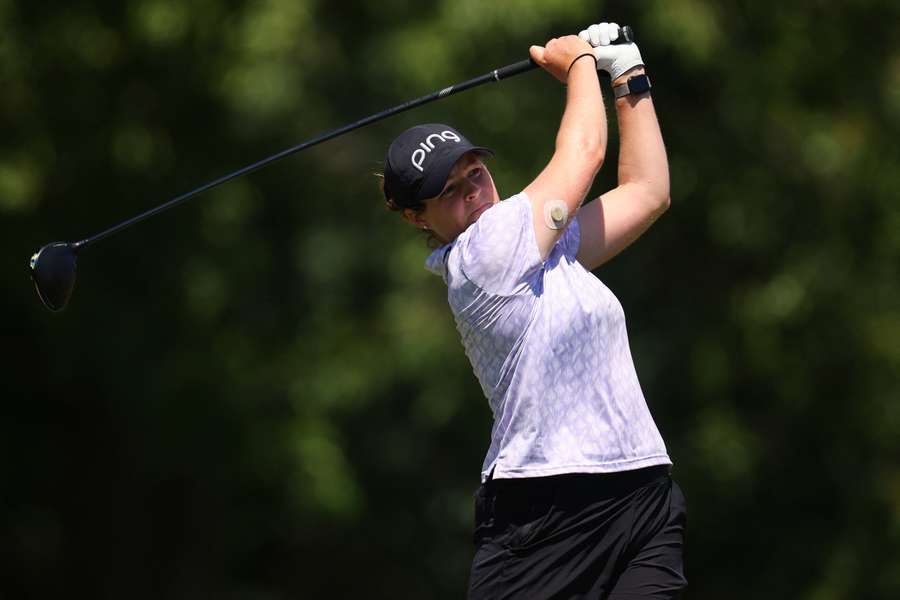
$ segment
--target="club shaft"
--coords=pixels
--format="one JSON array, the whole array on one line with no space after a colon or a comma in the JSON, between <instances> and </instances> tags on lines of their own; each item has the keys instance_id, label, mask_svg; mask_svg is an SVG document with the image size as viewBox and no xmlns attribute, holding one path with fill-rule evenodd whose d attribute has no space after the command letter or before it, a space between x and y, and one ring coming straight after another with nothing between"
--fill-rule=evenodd
<instances>
[{"instance_id":1,"label":"club shaft","mask_svg":"<svg viewBox=\"0 0 900 600\"><path fill-rule=\"evenodd\" d=\"M76 250L93 243L178 205L194 196L231 180L259 169L271 163L359 128L445 97L494 81L498 81L535 69L538 65L530 58L491 71L485 74L414 99L330 131L291 147L204 184L192 190L90 237L84 239L73 244ZM626 26L620 29L620 42L633 42L632 28Z\"/></svg>"}]
</instances>

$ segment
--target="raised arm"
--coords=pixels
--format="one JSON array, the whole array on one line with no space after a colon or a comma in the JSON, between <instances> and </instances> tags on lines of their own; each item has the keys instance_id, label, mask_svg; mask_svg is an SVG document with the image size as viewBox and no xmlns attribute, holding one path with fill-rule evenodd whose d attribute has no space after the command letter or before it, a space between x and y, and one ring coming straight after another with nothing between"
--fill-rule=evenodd
<instances>
[{"instance_id":1,"label":"raised arm","mask_svg":"<svg viewBox=\"0 0 900 600\"><path fill-rule=\"evenodd\" d=\"M620 137L617 187L582 208L578 216L581 232L581 238L577 258L589 271L596 268L620 252L648 229L670 204L669 177L667 156L650 92L627 94L615 100ZM631 78L644 73L643 65L633 66L634 62L642 63L636 47L629 49L630 45L595 47L601 57L598 61L599 68L609 63L613 71L613 87L625 84ZM628 62L618 64L619 68L628 68L623 72L616 72L614 62L604 63L602 56L611 56L615 59L630 51L634 54Z\"/></svg>"},{"instance_id":2,"label":"raised arm","mask_svg":"<svg viewBox=\"0 0 900 600\"><path fill-rule=\"evenodd\" d=\"M566 222L571 220L582 203L603 161L607 137L606 117L591 45L576 36L569 36L548 41L546 47L533 46L530 51L533 60L567 86L565 109L556 139L555 151L550 161L537 178L524 190L531 202L534 230L541 257L545 259L564 231ZM553 216L559 217L564 211L566 218L553 220ZM555 209L552 216L545 214L545 210Z\"/></svg>"}]
</instances>

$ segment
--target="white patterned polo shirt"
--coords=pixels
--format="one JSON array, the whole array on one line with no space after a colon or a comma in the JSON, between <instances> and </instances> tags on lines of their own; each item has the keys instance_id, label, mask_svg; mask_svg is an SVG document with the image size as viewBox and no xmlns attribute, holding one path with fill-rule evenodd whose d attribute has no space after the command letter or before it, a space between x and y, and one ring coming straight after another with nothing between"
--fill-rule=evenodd
<instances>
[{"instance_id":1,"label":"white patterned polo shirt","mask_svg":"<svg viewBox=\"0 0 900 600\"><path fill-rule=\"evenodd\" d=\"M535 477L571 473L605 473L671 464L663 441L646 404L631 357L623 309L611 291L576 260L580 236L578 219L572 222L545 261L541 259L534 232L529 198L523 192L488 209L454 241L432 252L425 267L442 276L448 287L448 298L463 346L493 412L491 443L482 467L482 482L493 472L494 479Z\"/></svg>"}]
</instances>

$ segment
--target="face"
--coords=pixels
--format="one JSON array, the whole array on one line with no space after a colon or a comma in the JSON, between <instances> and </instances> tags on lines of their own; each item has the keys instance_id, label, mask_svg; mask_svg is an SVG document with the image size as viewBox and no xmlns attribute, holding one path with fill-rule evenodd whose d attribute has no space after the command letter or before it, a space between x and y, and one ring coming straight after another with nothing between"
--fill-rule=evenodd
<instances>
[{"instance_id":1,"label":"face","mask_svg":"<svg viewBox=\"0 0 900 600\"><path fill-rule=\"evenodd\" d=\"M419 213L406 208L404 218L417 227L430 229L444 243L451 241L471 225L489 208L499 202L499 197L490 173L476 153L468 153L457 161L448 178L441 193L437 196L424 201L425 210Z\"/></svg>"}]
</instances>

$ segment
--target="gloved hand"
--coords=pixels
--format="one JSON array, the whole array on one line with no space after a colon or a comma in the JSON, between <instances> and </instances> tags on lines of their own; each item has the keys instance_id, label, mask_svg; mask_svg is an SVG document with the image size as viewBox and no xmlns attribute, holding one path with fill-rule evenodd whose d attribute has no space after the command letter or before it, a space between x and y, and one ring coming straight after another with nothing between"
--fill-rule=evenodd
<instances>
[{"instance_id":1,"label":"gloved hand","mask_svg":"<svg viewBox=\"0 0 900 600\"><path fill-rule=\"evenodd\" d=\"M636 43L618 44L611 44L619 37L619 26L615 23L603 23L592 25L579 33L579 37L591 44L598 68L607 72L613 81L632 68L644 64Z\"/></svg>"}]
</instances>

